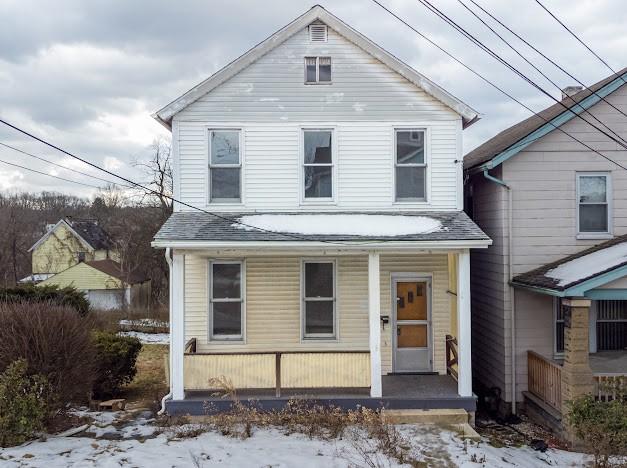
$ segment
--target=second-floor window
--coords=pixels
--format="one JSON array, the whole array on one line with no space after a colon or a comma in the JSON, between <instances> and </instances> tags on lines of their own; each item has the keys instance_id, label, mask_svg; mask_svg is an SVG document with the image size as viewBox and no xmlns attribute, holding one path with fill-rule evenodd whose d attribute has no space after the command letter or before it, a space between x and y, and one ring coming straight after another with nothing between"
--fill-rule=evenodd
<instances>
[{"instance_id":1,"label":"second-floor window","mask_svg":"<svg viewBox=\"0 0 627 468\"><path fill-rule=\"evenodd\" d=\"M332 140L333 134L332 130L326 129L309 129L303 131L303 166L304 200L332 200L334 195L333 192L333 157Z\"/></svg>"},{"instance_id":2,"label":"second-floor window","mask_svg":"<svg viewBox=\"0 0 627 468\"><path fill-rule=\"evenodd\" d=\"M426 171L425 138L425 131L418 129L397 129L395 132L395 197L396 201L422 201L426 200Z\"/></svg>"},{"instance_id":3,"label":"second-floor window","mask_svg":"<svg viewBox=\"0 0 627 468\"><path fill-rule=\"evenodd\" d=\"M610 177L608 173L577 173L578 233L582 235L610 234L610 202L611 198L610 183Z\"/></svg>"},{"instance_id":4,"label":"second-floor window","mask_svg":"<svg viewBox=\"0 0 627 468\"><path fill-rule=\"evenodd\" d=\"M230 203L234 202L239 203L241 200L241 162L240 139L240 130L209 130L209 201L219 203Z\"/></svg>"},{"instance_id":5,"label":"second-floor window","mask_svg":"<svg viewBox=\"0 0 627 468\"><path fill-rule=\"evenodd\" d=\"M310 84L331 83L331 57L305 57L305 83Z\"/></svg>"}]
</instances>

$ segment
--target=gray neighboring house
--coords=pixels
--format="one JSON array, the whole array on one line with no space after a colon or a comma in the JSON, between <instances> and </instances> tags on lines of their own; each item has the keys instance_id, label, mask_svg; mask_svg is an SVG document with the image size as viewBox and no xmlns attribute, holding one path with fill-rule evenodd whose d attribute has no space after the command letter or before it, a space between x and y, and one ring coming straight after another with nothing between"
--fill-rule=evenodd
<instances>
[{"instance_id":1,"label":"gray neighboring house","mask_svg":"<svg viewBox=\"0 0 627 468\"><path fill-rule=\"evenodd\" d=\"M471 251L473 371L475 390L495 396L501 412L516 411L520 405L560 427L564 403L575 395L593 391L603 398L602 382L625 378L627 374L627 184L627 171L586 147L586 145L627 167L627 150L574 115L579 114L599 127L601 121L623 138L627 136L627 85L627 68L585 90L574 87L564 89L562 101L571 111L557 104L505 130L466 155L464 159L466 209L473 219L494 241L489 249ZM586 144L581 144L566 133Z\"/></svg>"}]
</instances>

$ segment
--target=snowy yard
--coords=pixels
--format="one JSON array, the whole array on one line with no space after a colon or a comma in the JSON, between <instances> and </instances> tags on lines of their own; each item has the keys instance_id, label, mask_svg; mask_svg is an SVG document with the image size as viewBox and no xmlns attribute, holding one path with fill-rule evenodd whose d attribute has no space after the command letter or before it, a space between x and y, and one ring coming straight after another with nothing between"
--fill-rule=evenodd
<instances>
[{"instance_id":1,"label":"snowy yard","mask_svg":"<svg viewBox=\"0 0 627 468\"><path fill-rule=\"evenodd\" d=\"M103 413L81 412L95 419L85 431L73 437L52 437L45 441L36 441L19 447L0 449L0 465L8 467L116 467L123 466L156 467L299 467L395 467L400 465L380 454L363 455L369 450L367 438L357 442L351 437L327 441L312 439L300 434L287 435L279 429L254 429L252 437L245 440L225 437L213 431L205 432L192 437L178 437L187 432L189 436L195 425L158 427L147 413ZM428 466L493 467L553 467L583 466L590 460L586 455L550 449L545 453L537 452L528 447L512 447L496 448L483 441L478 443L462 441L454 432L432 426L408 426L400 426L401 430L411 441L413 455Z\"/></svg>"}]
</instances>

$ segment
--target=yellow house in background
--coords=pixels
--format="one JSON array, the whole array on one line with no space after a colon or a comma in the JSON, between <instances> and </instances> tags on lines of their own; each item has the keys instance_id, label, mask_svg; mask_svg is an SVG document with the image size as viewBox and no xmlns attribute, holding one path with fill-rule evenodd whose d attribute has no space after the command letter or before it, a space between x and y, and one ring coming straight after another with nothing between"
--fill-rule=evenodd
<instances>
[{"instance_id":1,"label":"yellow house in background","mask_svg":"<svg viewBox=\"0 0 627 468\"><path fill-rule=\"evenodd\" d=\"M30 249L32 256L32 274L19 283L35 283L39 286L55 285L61 287L73 287L84 293L92 308L106 310L128 307L147 307L150 301L151 281L134 273L124 272L120 262L120 255L111 236L95 220L85 219L75 219L67 217L49 226L47 231Z\"/></svg>"}]
</instances>

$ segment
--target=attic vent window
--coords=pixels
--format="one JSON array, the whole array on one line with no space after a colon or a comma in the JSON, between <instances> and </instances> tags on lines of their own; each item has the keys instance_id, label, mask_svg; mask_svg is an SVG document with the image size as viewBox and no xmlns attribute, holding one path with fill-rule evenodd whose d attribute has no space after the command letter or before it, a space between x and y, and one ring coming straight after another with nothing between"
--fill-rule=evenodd
<instances>
[{"instance_id":1,"label":"attic vent window","mask_svg":"<svg viewBox=\"0 0 627 468\"><path fill-rule=\"evenodd\" d=\"M328 37L328 33L327 26L323 24L313 24L309 26L309 34L311 42L327 42Z\"/></svg>"}]
</instances>

